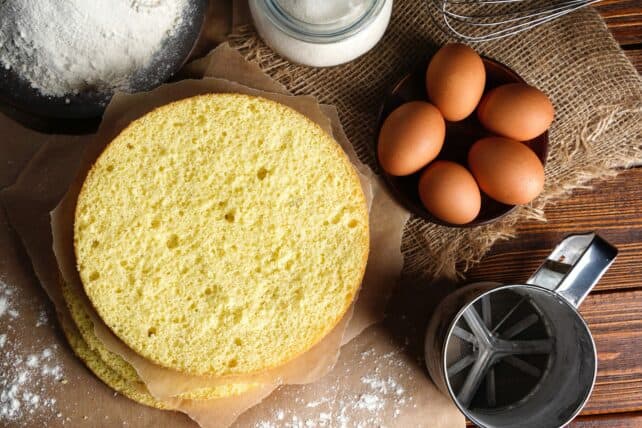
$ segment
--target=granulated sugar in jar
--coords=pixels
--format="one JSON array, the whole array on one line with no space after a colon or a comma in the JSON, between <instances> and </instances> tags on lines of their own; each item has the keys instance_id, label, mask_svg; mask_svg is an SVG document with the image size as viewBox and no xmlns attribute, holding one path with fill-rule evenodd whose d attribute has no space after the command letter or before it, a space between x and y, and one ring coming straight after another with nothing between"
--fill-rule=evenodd
<instances>
[{"instance_id":1,"label":"granulated sugar in jar","mask_svg":"<svg viewBox=\"0 0 642 428\"><path fill-rule=\"evenodd\" d=\"M312 0L249 0L250 8L257 31L267 44L277 52L291 61L310 66L323 67L336 65L351 61L371 49L382 37L389 22L392 8L392 0L325 0L321 2Z\"/></svg>"}]
</instances>

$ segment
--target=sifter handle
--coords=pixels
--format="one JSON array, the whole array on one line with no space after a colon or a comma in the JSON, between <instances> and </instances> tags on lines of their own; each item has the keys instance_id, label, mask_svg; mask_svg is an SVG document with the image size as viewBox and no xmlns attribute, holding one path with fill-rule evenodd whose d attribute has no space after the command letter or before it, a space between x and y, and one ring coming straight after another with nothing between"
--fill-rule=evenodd
<instances>
[{"instance_id":1,"label":"sifter handle","mask_svg":"<svg viewBox=\"0 0 642 428\"><path fill-rule=\"evenodd\" d=\"M595 233L570 235L562 240L543 263L527 281L527 284L537 285L554 291L560 295L572 305L577 308L613 262L618 253L617 249Z\"/></svg>"}]
</instances>

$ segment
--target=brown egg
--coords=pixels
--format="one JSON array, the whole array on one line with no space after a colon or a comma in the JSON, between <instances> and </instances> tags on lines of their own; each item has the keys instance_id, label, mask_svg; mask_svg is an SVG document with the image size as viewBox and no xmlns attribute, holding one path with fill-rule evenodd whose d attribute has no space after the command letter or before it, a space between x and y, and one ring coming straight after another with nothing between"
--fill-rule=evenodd
<instances>
[{"instance_id":1,"label":"brown egg","mask_svg":"<svg viewBox=\"0 0 642 428\"><path fill-rule=\"evenodd\" d=\"M429 212L436 217L446 222L454 224L466 224L473 220L479 213L481 205L481 196L478 186L473 177L465 167L453 162L440 160L429 165L420 177L418 188L421 201Z\"/></svg>"},{"instance_id":2,"label":"brown egg","mask_svg":"<svg viewBox=\"0 0 642 428\"><path fill-rule=\"evenodd\" d=\"M468 163L471 171L482 191L497 201L511 205L528 203L541 193L544 183L544 168L538 157L531 149L521 142L501 137L488 137L475 142L468 153Z\"/></svg>"},{"instance_id":3,"label":"brown egg","mask_svg":"<svg viewBox=\"0 0 642 428\"><path fill-rule=\"evenodd\" d=\"M451 121L456 121L464 119L474 111L482 96L485 85L486 73L482 59L474 50L466 45L458 43L451 43L443 46L432 58L426 71L426 88L430 101L438 107L446 120Z\"/></svg>"},{"instance_id":4,"label":"brown egg","mask_svg":"<svg viewBox=\"0 0 642 428\"><path fill-rule=\"evenodd\" d=\"M391 175L400 176L408 175L416 172L435 158L441 150L445 135L445 123L438 109L430 103L419 101L413 101L402 105L396 109L385 119L379 135L378 144L378 160L383 169Z\"/></svg>"},{"instance_id":5,"label":"brown egg","mask_svg":"<svg viewBox=\"0 0 642 428\"><path fill-rule=\"evenodd\" d=\"M548 129L554 119L554 109L552 103L544 93L529 85L520 83L512 83L497 87L485 94L477 109L478 118L483 126L494 133L520 141L527 141L540 135Z\"/></svg>"}]
</instances>

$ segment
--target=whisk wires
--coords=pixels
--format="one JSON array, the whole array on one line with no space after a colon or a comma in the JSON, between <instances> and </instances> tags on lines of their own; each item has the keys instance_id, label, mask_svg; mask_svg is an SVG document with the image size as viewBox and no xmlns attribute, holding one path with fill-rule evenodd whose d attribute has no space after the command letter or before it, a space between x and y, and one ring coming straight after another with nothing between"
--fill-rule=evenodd
<instances>
[{"instance_id":1,"label":"whisk wires","mask_svg":"<svg viewBox=\"0 0 642 428\"><path fill-rule=\"evenodd\" d=\"M431 18L444 31L463 41L474 42L482 42L506 37L517 34L558 18L588 5L595 3L600 0L454 0L428 0Z\"/></svg>"}]
</instances>

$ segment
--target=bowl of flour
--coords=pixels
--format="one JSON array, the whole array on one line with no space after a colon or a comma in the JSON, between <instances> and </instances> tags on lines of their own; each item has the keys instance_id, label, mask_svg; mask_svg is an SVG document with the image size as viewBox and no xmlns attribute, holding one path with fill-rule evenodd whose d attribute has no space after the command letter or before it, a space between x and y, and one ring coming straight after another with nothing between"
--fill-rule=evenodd
<instances>
[{"instance_id":1,"label":"bowl of flour","mask_svg":"<svg viewBox=\"0 0 642 428\"><path fill-rule=\"evenodd\" d=\"M0 102L24 112L47 118L76 119L95 118L100 116L114 93L147 91L169 79L186 61L200 33L207 6L207 0L102 0L98 1L76 0L0 0Z\"/></svg>"}]
</instances>

